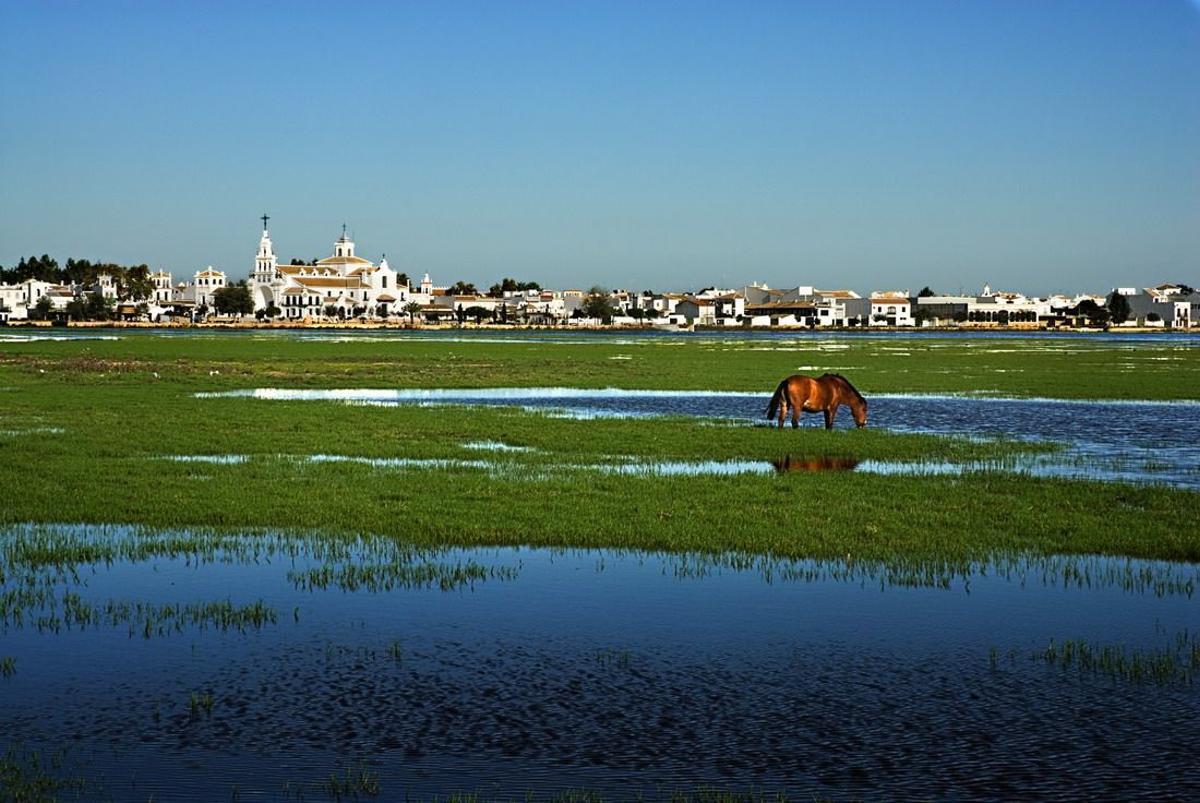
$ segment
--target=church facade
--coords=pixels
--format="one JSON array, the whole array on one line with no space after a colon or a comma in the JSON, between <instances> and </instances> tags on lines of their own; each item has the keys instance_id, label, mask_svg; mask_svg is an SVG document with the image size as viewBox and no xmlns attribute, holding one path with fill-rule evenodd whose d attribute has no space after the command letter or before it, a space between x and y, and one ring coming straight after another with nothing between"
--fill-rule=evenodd
<instances>
[{"instance_id":1,"label":"church facade","mask_svg":"<svg viewBox=\"0 0 1200 803\"><path fill-rule=\"evenodd\" d=\"M355 244L346 234L344 225L342 235L334 244L331 256L308 265L279 265L264 217L264 225L250 280L250 289L256 312L275 307L284 319L300 319L334 315L345 318L362 316L381 317L403 314L403 307L414 299L407 282L399 283L385 256L378 265L355 254Z\"/></svg>"}]
</instances>

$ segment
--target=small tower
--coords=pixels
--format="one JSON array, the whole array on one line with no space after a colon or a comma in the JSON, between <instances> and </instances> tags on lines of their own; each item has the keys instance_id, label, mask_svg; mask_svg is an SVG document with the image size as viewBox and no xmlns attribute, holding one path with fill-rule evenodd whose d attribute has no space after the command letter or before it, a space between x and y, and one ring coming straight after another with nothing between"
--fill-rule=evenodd
<instances>
[{"instance_id":1,"label":"small tower","mask_svg":"<svg viewBox=\"0 0 1200 803\"><path fill-rule=\"evenodd\" d=\"M353 257L355 245L353 241L347 236L346 229L346 224L343 224L342 231L342 236L335 242L334 251L334 257Z\"/></svg>"},{"instance_id":2,"label":"small tower","mask_svg":"<svg viewBox=\"0 0 1200 803\"><path fill-rule=\"evenodd\" d=\"M268 287L275 281L277 271L277 258L273 251L273 247L267 227L269 216L265 214L261 217L263 224L263 228L255 261L254 271L251 278L251 293L256 311L270 305L274 298Z\"/></svg>"},{"instance_id":3,"label":"small tower","mask_svg":"<svg viewBox=\"0 0 1200 803\"><path fill-rule=\"evenodd\" d=\"M263 229L257 253L253 279L255 284L268 284L274 279L277 266L277 258L273 251L273 247L266 224L270 217L264 214L262 218L263 222Z\"/></svg>"},{"instance_id":4,"label":"small tower","mask_svg":"<svg viewBox=\"0 0 1200 803\"><path fill-rule=\"evenodd\" d=\"M420 285L420 293L427 296L432 295L433 285L429 274L425 272Z\"/></svg>"}]
</instances>

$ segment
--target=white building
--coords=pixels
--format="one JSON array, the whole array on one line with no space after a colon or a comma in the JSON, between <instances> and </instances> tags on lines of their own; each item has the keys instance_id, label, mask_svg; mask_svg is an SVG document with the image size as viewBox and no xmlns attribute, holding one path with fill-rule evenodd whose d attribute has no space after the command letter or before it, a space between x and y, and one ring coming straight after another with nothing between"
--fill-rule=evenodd
<instances>
[{"instance_id":1,"label":"white building","mask_svg":"<svg viewBox=\"0 0 1200 803\"><path fill-rule=\"evenodd\" d=\"M226 275L221 271L217 270L210 265L204 269L195 273L192 280L177 290L176 299L193 305L197 308L207 307L210 311L213 307L213 295L219 289L226 287Z\"/></svg>"},{"instance_id":2,"label":"white building","mask_svg":"<svg viewBox=\"0 0 1200 803\"><path fill-rule=\"evenodd\" d=\"M906 291L885 291L872 293L870 300L870 326L914 326L914 320L912 316L911 301Z\"/></svg>"},{"instance_id":3,"label":"white building","mask_svg":"<svg viewBox=\"0 0 1200 803\"><path fill-rule=\"evenodd\" d=\"M11 285L0 285L0 307L6 308L5 320L28 320L31 312L43 298L48 298L52 311L62 311L75 296L69 287L35 279L28 279L23 282Z\"/></svg>"}]
</instances>

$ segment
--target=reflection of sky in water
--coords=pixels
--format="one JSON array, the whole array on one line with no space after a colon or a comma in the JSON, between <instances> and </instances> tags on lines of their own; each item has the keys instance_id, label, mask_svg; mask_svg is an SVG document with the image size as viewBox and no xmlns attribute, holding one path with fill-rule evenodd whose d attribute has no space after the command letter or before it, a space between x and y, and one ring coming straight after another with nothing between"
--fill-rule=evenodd
<instances>
[{"instance_id":1,"label":"reflection of sky in water","mask_svg":"<svg viewBox=\"0 0 1200 803\"><path fill-rule=\"evenodd\" d=\"M1056 441L1070 447L1060 454L1009 460L997 467L1044 475L1152 482L1200 489L1200 405L1195 402L1157 402L979 398L939 395L882 394L870 397L869 425L892 431ZM338 400L353 404L394 405L476 404L518 407L551 415L586 419L596 417L697 416L747 424L767 424L762 417L768 393L554 388L490 388L486 389L352 389L315 390L264 389L200 395L236 395L279 400ZM864 464L860 470L896 472L894 465L876 462ZM821 415L802 416L804 427L822 426ZM854 425L846 409L839 416L840 428ZM939 469L928 465L923 470L932 474ZM944 466L943 471L962 470Z\"/></svg>"},{"instance_id":2,"label":"reflection of sky in water","mask_svg":"<svg viewBox=\"0 0 1200 803\"><path fill-rule=\"evenodd\" d=\"M163 603L230 599L236 605L262 600L280 613L276 624L243 633L207 630L143 639L118 626L48 634L26 627L5 630L0 652L17 656L18 673L3 683L0 729L36 745L69 746L98 773L122 779L136 769L139 796L203 800L226 795L232 778L248 793L328 776L336 755L371 761L389 796L468 788L498 780L505 794L581 785L627 793L659 784L765 786L838 796L1000 797L1015 773L1035 771L1043 793L1101 794L1113 781L1148 792L1164 773L1177 794L1189 789L1190 735L1200 704L1194 690L1123 682L1049 667L1028 657L1054 638L1154 649L1196 623L1196 602L1186 594L1159 595L1100 580L1110 570L1125 578L1144 570L1195 584L1196 567L1087 558L1001 572L994 566L944 588L895 586L875 571L806 562L767 562L739 570L694 556L504 548L446 551L417 558L451 566L470 562L507 571L462 589L308 590L288 579L326 563L305 548L286 555L265 543L229 564L166 557L82 567L83 597ZM211 719L190 717L186 699L198 689L210 689L216 701ZM1091 587L1062 586L1069 566L1083 567L1095 578ZM1054 773L1028 766L1028 756L1054 746ZM337 566L403 559L385 549ZM387 650L394 641L403 649L399 662ZM818 579L789 579L810 570Z\"/></svg>"}]
</instances>

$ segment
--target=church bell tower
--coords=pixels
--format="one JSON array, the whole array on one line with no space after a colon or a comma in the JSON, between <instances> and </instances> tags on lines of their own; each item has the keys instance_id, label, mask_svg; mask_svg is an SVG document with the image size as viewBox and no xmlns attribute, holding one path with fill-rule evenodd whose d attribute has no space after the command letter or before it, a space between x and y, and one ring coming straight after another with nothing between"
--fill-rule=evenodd
<instances>
[{"instance_id":1,"label":"church bell tower","mask_svg":"<svg viewBox=\"0 0 1200 803\"><path fill-rule=\"evenodd\" d=\"M254 277L256 282L269 283L274 279L277 262L266 224L270 217L264 214L262 218L263 222L263 229L256 258L255 273Z\"/></svg>"}]
</instances>

